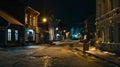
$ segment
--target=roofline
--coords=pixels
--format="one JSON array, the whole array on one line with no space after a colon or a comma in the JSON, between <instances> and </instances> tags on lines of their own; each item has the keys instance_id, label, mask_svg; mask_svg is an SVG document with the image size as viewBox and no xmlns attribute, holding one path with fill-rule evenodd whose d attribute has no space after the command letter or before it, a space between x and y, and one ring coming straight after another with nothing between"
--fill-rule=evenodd
<instances>
[{"instance_id":1,"label":"roofline","mask_svg":"<svg viewBox=\"0 0 120 67\"><path fill-rule=\"evenodd\" d=\"M40 12L39 12L31 7L30 6L26 6L27 9L30 9L35 12L39 15L40 15Z\"/></svg>"}]
</instances>

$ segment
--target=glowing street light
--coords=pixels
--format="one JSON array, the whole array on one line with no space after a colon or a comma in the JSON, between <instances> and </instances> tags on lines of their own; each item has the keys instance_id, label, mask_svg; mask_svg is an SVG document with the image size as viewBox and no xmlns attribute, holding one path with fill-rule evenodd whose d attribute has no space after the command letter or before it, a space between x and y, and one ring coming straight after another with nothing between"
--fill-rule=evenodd
<instances>
[{"instance_id":1,"label":"glowing street light","mask_svg":"<svg viewBox=\"0 0 120 67\"><path fill-rule=\"evenodd\" d=\"M63 32L66 32L66 30L63 30Z\"/></svg>"},{"instance_id":2,"label":"glowing street light","mask_svg":"<svg viewBox=\"0 0 120 67\"><path fill-rule=\"evenodd\" d=\"M47 22L47 19L45 18L43 18L43 22Z\"/></svg>"}]
</instances>

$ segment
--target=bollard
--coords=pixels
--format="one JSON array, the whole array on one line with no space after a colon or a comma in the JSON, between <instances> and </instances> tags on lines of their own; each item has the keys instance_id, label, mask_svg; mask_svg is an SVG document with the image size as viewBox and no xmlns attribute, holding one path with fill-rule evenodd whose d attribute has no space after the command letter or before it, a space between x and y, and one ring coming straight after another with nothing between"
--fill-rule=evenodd
<instances>
[{"instance_id":1,"label":"bollard","mask_svg":"<svg viewBox=\"0 0 120 67\"><path fill-rule=\"evenodd\" d=\"M84 43L83 46L83 51L88 51L89 49L89 44L88 43Z\"/></svg>"}]
</instances>

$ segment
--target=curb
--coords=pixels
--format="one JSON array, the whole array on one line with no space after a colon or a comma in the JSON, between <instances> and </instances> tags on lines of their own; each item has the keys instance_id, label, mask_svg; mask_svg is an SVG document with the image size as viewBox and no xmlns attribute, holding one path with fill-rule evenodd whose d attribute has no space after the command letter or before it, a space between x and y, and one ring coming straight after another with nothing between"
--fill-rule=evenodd
<instances>
[{"instance_id":1,"label":"curb","mask_svg":"<svg viewBox=\"0 0 120 67\"><path fill-rule=\"evenodd\" d=\"M120 67L120 64L113 61L109 60L106 59L96 55L85 51L81 50L77 48L74 49L74 50L83 52L84 53L89 55L90 56L94 56L94 57L107 62L110 63L114 64Z\"/></svg>"}]
</instances>

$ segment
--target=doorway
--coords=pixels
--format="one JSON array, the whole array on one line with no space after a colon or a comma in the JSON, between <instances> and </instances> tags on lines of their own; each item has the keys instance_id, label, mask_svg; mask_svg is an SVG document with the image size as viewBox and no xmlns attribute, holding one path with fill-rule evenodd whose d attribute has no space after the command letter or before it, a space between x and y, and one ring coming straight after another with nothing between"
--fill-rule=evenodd
<instances>
[{"instance_id":1,"label":"doorway","mask_svg":"<svg viewBox=\"0 0 120 67\"><path fill-rule=\"evenodd\" d=\"M32 29L26 29L26 36L25 40L28 42L35 42L35 31Z\"/></svg>"}]
</instances>

